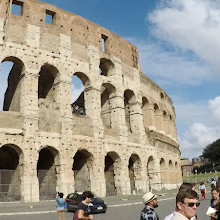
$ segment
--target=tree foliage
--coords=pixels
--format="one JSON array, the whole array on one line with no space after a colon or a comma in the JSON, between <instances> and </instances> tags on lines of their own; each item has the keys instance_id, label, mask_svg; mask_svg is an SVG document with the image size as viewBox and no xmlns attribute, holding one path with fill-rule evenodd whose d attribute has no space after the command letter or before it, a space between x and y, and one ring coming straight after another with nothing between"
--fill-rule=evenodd
<instances>
[{"instance_id":1,"label":"tree foliage","mask_svg":"<svg viewBox=\"0 0 220 220\"><path fill-rule=\"evenodd\" d=\"M205 147L203 151L203 155L201 155L205 158L207 158L211 161L210 162L218 164L220 163L220 139L217 139L217 140L210 144Z\"/></svg>"}]
</instances>

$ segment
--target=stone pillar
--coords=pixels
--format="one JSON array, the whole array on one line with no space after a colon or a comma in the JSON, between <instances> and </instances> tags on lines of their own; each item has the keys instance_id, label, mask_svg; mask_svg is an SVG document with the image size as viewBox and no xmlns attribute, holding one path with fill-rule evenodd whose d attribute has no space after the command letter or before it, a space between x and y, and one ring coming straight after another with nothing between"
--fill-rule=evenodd
<instances>
[{"instance_id":1,"label":"stone pillar","mask_svg":"<svg viewBox=\"0 0 220 220\"><path fill-rule=\"evenodd\" d=\"M162 133L164 133L163 126L163 112L161 110L157 109L155 112L155 118L156 130Z\"/></svg>"},{"instance_id":2,"label":"stone pillar","mask_svg":"<svg viewBox=\"0 0 220 220\"><path fill-rule=\"evenodd\" d=\"M38 158L38 153L34 147L35 144L33 139L32 141L26 140L26 144L24 141L24 143L26 146L26 150L23 151L24 154L22 159L20 159L20 163L21 179L21 200L25 202L38 202L39 200L39 182L37 176L37 168L36 170Z\"/></svg>"},{"instance_id":3,"label":"stone pillar","mask_svg":"<svg viewBox=\"0 0 220 220\"><path fill-rule=\"evenodd\" d=\"M71 79L63 74L60 73L60 75L56 81L53 83L57 84L56 89L55 99L56 99L57 108L59 108L60 113L61 117L66 118L72 118L71 101L71 89L70 91L71 85ZM65 73L64 70L63 72Z\"/></svg>"},{"instance_id":4,"label":"stone pillar","mask_svg":"<svg viewBox=\"0 0 220 220\"><path fill-rule=\"evenodd\" d=\"M103 133L104 129L102 122L102 120L100 116L101 112L101 105L100 90L97 89L92 87L87 87L89 88L85 88L84 93L85 101L86 115L90 117L93 121L94 129L94 135L99 137L103 137Z\"/></svg>"},{"instance_id":5,"label":"stone pillar","mask_svg":"<svg viewBox=\"0 0 220 220\"><path fill-rule=\"evenodd\" d=\"M164 115L163 122L163 126L165 134L168 135L169 133L169 119L168 115Z\"/></svg>"},{"instance_id":6,"label":"stone pillar","mask_svg":"<svg viewBox=\"0 0 220 220\"><path fill-rule=\"evenodd\" d=\"M152 105L148 105L148 108L144 110L143 115L145 123L144 125L148 127L151 130L156 130L155 123L154 110L154 106Z\"/></svg>"},{"instance_id":7,"label":"stone pillar","mask_svg":"<svg viewBox=\"0 0 220 220\"><path fill-rule=\"evenodd\" d=\"M70 193L75 191L74 184L74 173L72 169L73 163L73 155L71 150L71 145L69 141L64 138L63 139L61 143L62 147L59 149L63 149L59 151L60 153L58 158L56 158L55 163L57 175L57 192L63 192L66 197L69 193ZM65 145L65 149L64 147Z\"/></svg>"},{"instance_id":8,"label":"stone pillar","mask_svg":"<svg viewBox=\"0 0 220 220\"><path fill-rule=\"evenodd\" d=\"M141 107L142 103L138 102L134 103L131 103L130 108L130 117L131 127L132 133L137 134L140 138L143 143L145 142L145 130L143 122L143 117Z\"/></svg>"},{"instance_id":9,"label":"stone pillar","mask_svg":"<svg viewBox=\"0 0 220 220\"><path fill-rule=\"evenodd\" d=\"M111 97L110 102L111 114L111 118L112 128L118 130L119 132L120 137L123 139L123 138L127 138L127 127L125 119L124 104L124 97L120 94L116 94L115 96Z\"/></svg>"},{"instance_id":10,"label":"stone pillar","mask_svg":"<svg viewBox=\"0 0 220 220\"><path fill-rule=\"evenodd\" d=\"M92 156L94 156L93 166L91 172L91 191L97 195L101 197L105 197L106 195L106 190L105 177L104 173L105 165L104 163L105 159L105 154L104 156L102 152L105 152L101 150L99 150L101 151Z\"/></svg>"}]
</instances>

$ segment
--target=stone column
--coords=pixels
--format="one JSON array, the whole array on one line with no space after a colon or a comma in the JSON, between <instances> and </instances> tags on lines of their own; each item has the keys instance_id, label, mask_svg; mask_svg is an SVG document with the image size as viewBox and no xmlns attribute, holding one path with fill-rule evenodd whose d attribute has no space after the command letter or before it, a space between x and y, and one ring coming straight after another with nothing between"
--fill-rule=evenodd
<instances>
[{"instance_id":1,"label":"stone column","mask_svg":"<svg viewBox=\"0 0 220 220\"><path fill-rule=\"evenodd\" d=\"M97 89L93 87L87 87L89 88L85 88L84 93L85 101L86 115L90 117L93 121L94 129L94 135L99 137L103 137L103 133L104 129L102 122L101 115L101 105L100 90Z\"/></svg>"},{"instance_id":2,"label":"stone column","mask_svg":"<svg viewBox=\"0 0 220 220\"><path fill-rule=\"evenodd\" d=\"M112 128L116 130L118 130L119 134L122 139L125 138L127 138L127 127L125 119L124 104L124 98L121 93L120 95L119 93L117 94L116 94L110 98L111 117Z\"/></svg>"},{"instance_id":3,"label":"stone column","mask_svg":"<svg viewBox=\"0 0 220 220\"><path fill-rule=\"evenodd\" d=\"M21 200L25 202L38 202L39 200L39 183L37 175L37 168L36 170L38 158L38 153L34 146L35 145L34 140L30 141L26 139L26 144L24 141L24 145L26 145L26 150L23 151L24 154L22 159L20 159L20 164L21 178Z\"/></svg>"},{"instance_id":4,"label":"stone column","mask_svg":"<svg viewBox=\"0 0 220 220\"><path fill-rule=\"evenodd\" d=\"M156 130L162 133L164 133L163 126L163 112L161 110L157 109L155 112L155 118Z\"/></svg>"},{"instance_id":5,"label":"stone column","mask_svg":"<svg viewBox=\"0 0 220 220\"><path fill-rule=\"evenodd\" d=\"M154 106L149 104L147 109L144 110L143 115L145 123L145 127L146 126L151 130L156 130L155 123L154 110Z\"/></svg>"},{"instance_id":6,"label":"stone column","mask_svg":"<svg viewBox=\"0 0 220 220\"><path fill-rule=\"evenodd\" d=\"M91 191L95 193L97 195L101 197L107 196L106 195L106 190L105 177L104 172L105 166L104 168L105 155L101 152L105 152L101 150L92 156L94 156L93 166L91 172Z\"/></svg>"}]
</instances>

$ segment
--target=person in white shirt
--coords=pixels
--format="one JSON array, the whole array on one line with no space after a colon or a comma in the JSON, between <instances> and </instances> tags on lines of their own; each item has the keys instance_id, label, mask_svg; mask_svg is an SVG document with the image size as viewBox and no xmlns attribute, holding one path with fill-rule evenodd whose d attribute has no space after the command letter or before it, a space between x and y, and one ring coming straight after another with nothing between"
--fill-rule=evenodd
<instances>
[{"instance_id":1,"label":"person in white shirt","mask_svg":"<svg viewBox=\"0 0 220 220\"><path fill-rule=\"evenodd\" d=\"M197 207L201 204L197 201L199 200L199 196L198 195L194 190L189 189L187 190L183 190L179 191L176 197L176 211L173 212L173 217L172 215L171 220L188 220L197 215L196 214Z\"/></svg>"}]
</instances>

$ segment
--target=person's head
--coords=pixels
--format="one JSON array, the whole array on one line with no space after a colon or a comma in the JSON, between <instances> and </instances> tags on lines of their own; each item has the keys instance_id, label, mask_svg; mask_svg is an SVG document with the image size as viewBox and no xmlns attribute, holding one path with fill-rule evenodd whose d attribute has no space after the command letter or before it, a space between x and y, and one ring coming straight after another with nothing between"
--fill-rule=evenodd
<instances>
[{"instance_id":1,"label":"person's head","mask_svg":"<svg viewBox=\"0 0 220 220\"><path fill-rule=\"evenodd\" d=\"M216 188L212 188L211 192L212 198L212 199L217 200L218 200L219 196L219 194Z\"/></svg>"},{"instance_id":2,"label":"person's head","mask_svg":"<svg viewBox=\"0 0 220 220\"><path fill-rule=\"evenodd\" d=\"M157 196L152 193L153 192L150 192L146 193L143 197L143 203L146 204L146 205L151 207L154 208L158 207Z\"/></svg>"},{"instance_id":3,"label":"person's head","mask_svg":"<svg viewBox=\"0 0 220 220\"><path fill-rule=\"evenodd\" d=\"M179 191L176 197L176 207L178 212L179 212L187 218L189 219L196 215L196 210L200 203L198 203L199 196L198 195L195 191L191 189L186 189L188 190L183 190Z\"/></svg>"},{"instance_id":4,"label":"person's head","mask_svg":"<svg viewBox=\"0 0 220 220\"><path fill-rule=\"evenodd\" d=\"M219 179L216 183L216 188L219 193L220 191L220 181Z\"/></svg>"},{"instance_id":5,"label":"person's head","mask_svg":"<svg viewBox=\"0 0 220 220\"><path fill-rule=\"evenodd\" d=\"M58 195L60 198L63 198L64 194L59 192Z\"/></svg>"},{"instance_id":6,"label":"person's head","mask_svg":"<svg viewBox=\"0 0 220 220\"><path fill-rule=\"evenodd\" d=\"M87 204L90 203L94 196L94 194L92 192L88 191L84 191L82 195L82 200L86 202Z\"/></svg>"},{"instance_id":7,"label":"person's head","mask_svg":"<svg viewBox=\"0 0 220 220\"><path fill-rule=\"evenodd\" d=\"M201 180L200 185L203 185L205 183L202 181Z\"/></svg>"},{"instance_id":8,"label":"person's head","mask_svg":"<svg viewBox=\"0 0 220 220\"><path fill-rule=\"evenodd\" d=\"M183 182L179 189L179 192L181 190L185 190L190 189L195 190L195 184L193 183L184 182L184 184Z\"/></svg>"}]
</instances>

